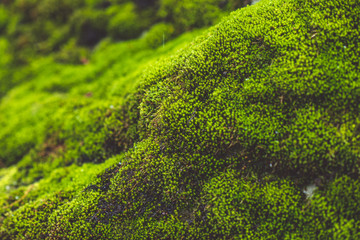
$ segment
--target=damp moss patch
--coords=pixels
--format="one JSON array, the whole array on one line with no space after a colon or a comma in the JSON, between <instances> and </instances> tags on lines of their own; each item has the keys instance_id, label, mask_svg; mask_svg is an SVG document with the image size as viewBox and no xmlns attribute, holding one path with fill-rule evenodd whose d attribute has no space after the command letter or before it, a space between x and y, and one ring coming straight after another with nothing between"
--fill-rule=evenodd
<instances>
[{"instance_id":1,"label":"damp moss patch","mask_svg":"<svg viewBox=\"0 0 360 240\"><path fill-rule=\"evenodd\" d=\"M7 132L0 137L14 145L2 145L1 160L5 165L17 164L0 172L1 196L1 238L15 239L23 237L31 239L232 239L357 239L360 231L360 194L359 174L360 164L359 59L360 51L358 47L360 4L357 0L343 1L263 0L256 4L233 12L218 24L204 31L186 34L156 49L142 38L114 45L103 42L88 66L60 68L52 73L69 82L68 89L58 89L56 85L37 88L37 79L13 89L2 102L0 110L9 116L16 116L9 106L22 110L17 103L33 88L42 93L35 97L49 100L40 107L35 107L21 119L11 121L3 118L0 123ZM38 124L39 134L28 143L26 118L29 122ZM23 138L14 137L17 124L21 126ZM36 100L29 100L23 106L35 106ZM313 194L306 194L310 186L315 186ZM16 145L23 146L21 154L16 149ZM71 76L79 76L79 85ZM131 68L121 66L130 62Z\"/></svg>"}]
</instances>

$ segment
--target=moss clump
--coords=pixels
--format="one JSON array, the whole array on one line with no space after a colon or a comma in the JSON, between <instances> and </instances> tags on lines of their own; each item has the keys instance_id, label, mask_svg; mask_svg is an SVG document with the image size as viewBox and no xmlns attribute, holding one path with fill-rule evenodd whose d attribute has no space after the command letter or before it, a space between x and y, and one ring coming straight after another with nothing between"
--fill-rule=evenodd
<instances>
[{"instance_id":1,"label":"moss clump","mask_svg":"<svg viewBox=\"0 0 360 240\"><path fill-rule=\"evenodd\" d=\"M301 226L299 219L301 215L301 208L303 200L302 194L298 191L294 185L284 180L278 181L269 181L259 182L257 178L240 176L233 172L226 172L225 174L212 178L204 187L204 195L200 213L198 218L206 218L207 223L203 233L207 232L206 238L221 238L225 236L233 235L240 239L260 239L265 236L268 239L283 239L290 236Z\"/></svg>"},{"instance_id":2,"label":"moss clump","mask_svg":"<svg viewBox=\"0 0 360 240\"><path fill-rule=\"evenodd\" d=\"M124 40L133 38L138 37L145 28L146 27L146 23L145 19L143 19L136 13L135 4L130 2L125 4L112 7L108 9L108 13L112 16L108 26L108 31L111 36L116 39L120 39Z\"/></svg>"},{"instance_id":3,"label":"moss clump","mask_svg":"<svg viewBox=\"0 0 360 240\"><path fill-rule=\"evenodd\" d=\"M0 33L4 32L4 30L5 30L8 23L9 16L8 16L9 14L6 8L5 8L1 6L0 9Z\"/></svg>"},{"instance_id":4,"label":"moss clump","mask_svg":"<svg viewBox=\"0 0 360 240\"><path fill-rule=\"evenodd\" d=\"M47 75L41 75L37 69L43 70L47 60L35 62L32 71L37 80L13 89L0 109L11 116L15 116L10 107L21 109L17 104L27 89L35 89L57 109L52 112L47 107L38 114L25 113L23 117L37 123L40 135L35 135L23 121L10 122L5 119L0 121L8 135L0 135L1 139L10 139L13 145L1 147L1 160L6 164L19 163L8 172L2 171L0 183L5 191L0 197L3 205L0 236L15 239L20 237L58 239L144 239L229 239L277 239L356 238L359 233L359 106L358 26L360 7L358 1L342 1L264 0L254 5L234 12L215 26L207 30L181 51L160 61L144 72L131 72L146 65L139 60L145 58L149 61L169 50L174 50L189 39L185 35L155 49L146 42L152 34L157 35L158 26L142 39L114 45L108 42L102 43L88 65L47 70ZM39 138L11 137L16 128ZM185 29L193 27L200 19L188 19L180 22ZM20 155L15 150L17 144L24 147ZM43 81L50 73L55 77L49 82ZM190 7L201 17L202 9ZM34 105L34 99L24 103L25 107ZM28 224L33 218L37 227L33 228ZM45 124L46 116L51 113L53 118ZM80 170L85 168L87 173L82 176ZM163 5L172 1L160 1ZM120 78L115 84L110 81Z\"/></svg>"},{"instance_id":5,"label":"moss clump","mask_svg":"<svg viewBox=\"0 0 360 240\"><path fill-rule=\"evenodd\" d=\"M151 47L156 48L162 45L163 45L173 37L175 29L173 25L169 24L161 23L154 25L146 34L144 38L147 44Z\"/></svg>"},{"instance_id":6,"label":"moss clump","mask_svg":"<svg viewBox=\"0 0 360 240\"><path fill-rule=\"evenodd\" d=\"M222 2L218 0L211 0L189 1L187 0L180 3L176 0L161 0L160 5L159 16L168 20L169 21L174 23L177 31L181 31L188 30L192 28L201 26L206 25L212 25L219 18L220 14L220 10L217 6Z\"/></svg>"}]
</instances>

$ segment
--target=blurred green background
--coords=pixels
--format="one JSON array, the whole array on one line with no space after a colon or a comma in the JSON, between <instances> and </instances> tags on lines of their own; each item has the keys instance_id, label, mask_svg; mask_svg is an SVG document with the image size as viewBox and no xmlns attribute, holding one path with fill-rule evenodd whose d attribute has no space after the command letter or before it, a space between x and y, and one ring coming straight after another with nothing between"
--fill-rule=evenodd
<instances>
[{"instance_id":1,"label":"blurred green background","mask_svg":"<svg viewBox=\"0 0 360 240\"><path fill-rule=\"evenodd\" d=\"M87 64L95 48L101 41L116 42L143 37L148 33L145 42L148 46L154 48L186 31L215 24L226 13L249 4L250 0L197 0L193 1L187 0L106 0L17 0L13 1L3 0L0 5L0 98L4 96L9 90L18 84L33 78L36 73L26 66L39 59L48 56L57 63L70 64Z\"/></svg>"}]
</instances>

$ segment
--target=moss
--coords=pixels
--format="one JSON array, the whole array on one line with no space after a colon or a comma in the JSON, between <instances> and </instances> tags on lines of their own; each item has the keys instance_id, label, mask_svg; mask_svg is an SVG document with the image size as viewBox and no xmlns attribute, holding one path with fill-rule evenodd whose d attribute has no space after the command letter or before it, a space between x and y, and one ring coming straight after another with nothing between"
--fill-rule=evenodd
<instances>
[{"instance_id":1,"label":"moss","mask_svg":"<svg viewBox=\"0 0 360 240\"><path fill-rule=\"evenodd\" d=\"M207 223L204 232L206 231L206 238L222 238L232 235L239 239L259 239L264 236L268 239L283 239L286 235L295 231L301 227L299 220L303 200L302 195L293 184L285 180L267 182L260 182L255 178L240 176L233 172L228 172L210 180L204 187L204 195L199 213L198 219L202 219Z\"/></svg>"},{"instance_id":2,"label":"moss","mask_svg":"<svg viewBox=\"0 0 360 240\"><path fill-rule=\"evenodd\" d=\"M88 60L89 54L87 49L76 44L76 39L71 39L65 44L55 57L56 61L61 63L76 64L85 64Z\"/></svg>"},{"instance_id":3,"label":"moss","mask_svg":"<svg viewBox=\"0 0 360 240\"><path fill-rule=\"evenodd\" d=\"M204 26L202 25L208 26L213 24L219 17L221 12L217 5L221 2L216 0L183 1L180 2L175 0L161 0L160 3L160 8L158 13L160 17L165 19L175 24L175 29L179 32L185 31L195 27Z\"/></svg>"},{"instance_id":4,"label":"moss","mask_svg":"<svg viewBox=\"0 0 360 240\"><path fill-rule=\"evenodd\" d=\"M108 25L108 30L111 36L116 39L120 39L124 40L133 38L138 37L143 30L146 25L140 17L135 10L135 4L130 2L122 5L114 6L108 9L107 11L111 18Z\"/></svg>"},{"instance_id":5,"label":"moss","mask_svg":"<svg viewBox=\"0 0 360 240\"><path fill-rule=\"evenodd\" d=\"M97 166L86 164L79 166L74 166L53 169L48 176L38 182L25 187L18 188L12 190L9 188L10 193L2 198L7 201L8 205L2 210L2 214L10 208L15 212L2 223L3 227L7 228L11 226L16 226L5 233L11 238L16 238L20 233L27 238L39 238L56 237L58 227L49 228L49 231L43 231L39 232L38 229L47 229L53 222L49 221L49 214L55 213L55 211L65 205L65 209L69 207L69 203L73 198L75 203L79 197L77 195L82 192L89 181L93 181L94 177L116 162L118 162L118 158L113 158L102 164ZM28 229L29 225L36 226L36 228ZM27 205L21 205L24 201ZM58 225L59 221L53 224ZM88 201L92 201L89 197Z\"/></svg>"},{"instance_id":6,"label":"moss","mask_svg":"<svg viewBox=\"0 0 360 240\"><path fill-rule=\"evenodd\" d=\"M1 150L0 159L6 165L19 161L28 153L30 149L42 144L54 132L59 132L61 128L64 136L71 136L68 140L67 148L73 150L73 156L87 147L79 145L81 141L89 141L87 146L91 146L90 142L95 141L98 145L98 151L94 149L90 151L99 155L94 159L104 159L102 147L110 149L120 149L124 146L130 147L133 140L121 140L129 127L134 125L134 118L128 123L115 122L127 118L129 104L125 104L119 97L125 97L133 88L137 78L141 75L143 69L137 69L138 63L144 69L160 55L164 55L175 51L179 48L178 43L170 43L160 51L148 49L141 39L133 42L112 45L95 53L94 57L88 60L90 64L84 65L72 66L54 63L51 58L43 58L33 62L25 71L21 73L23 78L27 74L28 82L7 95L8 100L2 102L1 109L3 113L0 122L3 128L0 134L1 141L0 146ZM84 139L82 134L87 135L91 127L94 139ZM93 110L81 108L91 105L96 98L100 104L92 106ZM122 142L118 147L110 145L115 138ZM191 39L197 32L183 37L182 42L186 39ZM116 102L103 99L116 96ZM91 159L89 153L78 159ZM116 127L116 123L125 126L126 130ZM102 124L99 119L108 119L108 123ZM124 57L122 61L115 61L120 56ZM124 65L128 66L119 71L119 67ZM79 156L70 159L71 163ZM86 122L87 127L81 125ZM73 135L76 131L79 136ZM53 76L50 81L48 76ZM113 50L118 48L119 52ZM80 114L82 119L76 114ZM58 142L63 141L58 138Z\"/></svg>"},{"instance_id":7,"label":"moss","mask_svg":"<svg viewBox=\"0 0 360 240\"><path fill-rule=\"evenodd\" d=\"M6 29L8 22L9 16L8 16L9 14L7 10L5 10L7 9L1 6L0 9L0 33L1 33Z\"/></svg>"},{"instance_id":8,"label":"moss","mask_svg":"<svg viewBox=\"0 0 360 240\"><path fill-rule=\"evenodd\" d=\"M2 97L7 91L9 89L13 86L12 85L11 81L7 81L11 76L11 74L9 70L7 69L10 67L12 60L12 56L8 50L9 46L9 42L5 39L4 38L0 38L0 51L3 53L0 62L1 69L0 72L0 77L5 80L3 82L0 86L0 97Z\"/></svg>"},{"instance_id":9,"label":"moss","mask_svg":"<svg viewBox=\"0 0 360 240\"><path fill-rule=\"evenodd\" d=\"M176 51L200 32L184 35L157 48L151 41L172 25L158 24L141 39L114 44L108 39L97 46L85 65L74 66L56 64L50 56L33 62L29 70L34 79L13 89L1 103L0 125L6 130L0 133L0 160L7 165L17 164L0 174L2 212L0 236L12 239L21 237L57 239L182 239L277 239L356 238L359 231L359 162L358 49L357 45L360 5L355 1L340 1L265 0L235 12L207 30L180 51ZM222 13L212 8L221 2L207 1L204 8L189 2L181 6L172 1L160 1L160 11L174 15L186 12L179 21L182 31L205 24L213 24ZM141 6L124 2L136 16ZM316 189L312 195L307 194L310 186ZM158 56L167 56L156 63Z\"/></svg>"},{"instance_id":10,"label":"moss","mask_svg":"<svg viewBox=\"0 0 360 240\"><path fill-rule=\"evenodd\" d=\"M311 229L317 233L319 237L323 238L346 239L356 239L359 235L359 227L358 206L360 198L359 197L359 187L358 180L354 180L347 176L343 176L333 180L333 181L325 186L314 194L307 209L308 214L314 219L313 222L316 223L316 228Z\"/></svg>"},{"instance_id":11,"label":"moss","mask_svg":"<svg viewBox=\"0 0 360 240\"><path fill-rule=\"evenodd\" d=\"M151 47L155 48L165 44L173 35L174 33L174 27L170 24L159 23L159 24L154 25L144 37L147 44Z\"/></svg>"},{"instance_id":12,"label":"moss","mask_svg":"<svg viewBox=\"0 0 360 240\"><path fill-rule=\"evenodd\" d=\"M74 13L71 18L70 23L71 28L73 35L77 36L77 43L81 45L89 46L93 46L106 36L107 32L104 28L108 23L108 19L106 15L103 11L86 9L81 9Z\"/></svg>"}]
</instances>

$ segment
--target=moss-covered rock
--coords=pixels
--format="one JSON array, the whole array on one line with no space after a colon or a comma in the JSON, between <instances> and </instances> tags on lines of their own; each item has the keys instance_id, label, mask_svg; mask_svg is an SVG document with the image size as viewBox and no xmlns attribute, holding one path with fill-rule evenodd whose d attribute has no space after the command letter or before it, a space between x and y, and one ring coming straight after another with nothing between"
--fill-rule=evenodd
<instances>
[{"instance_id":1,"label":"moss-covered rock","mask_svg":"<svg viewBox=\"0 0 360 240\"><path fill-rule=\"evenodd\" d=\"M1 102L0 126L5 130L0 133L0 161L6 168L0 171L1 237L11 239L25 238L32 239L315 239L357 239L359 234L359 149L359 50L358 46L360 1L326 0L263 0L257 4L236 11L186 45L198 32L180 37L159 45L158 36L177 25L158 24L141 39L115 44L103 40L84 65L73 66L59 65L49 58L34 61L29 69L32 80L13 89ZM201 20L214 21L221 13L187 3L180 6L171 1L160 1L160 12L172 11L171 18L187 9L195 12L179 22L183 30L192 28ZM234 2L208 1L210 6ZM154 64L154 59L162 55L167 56Z\"/></svg>"}]
</instances>

